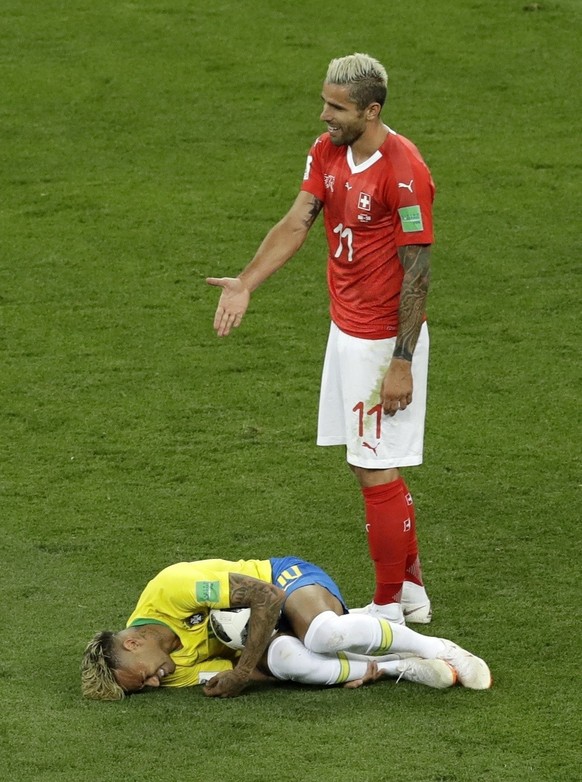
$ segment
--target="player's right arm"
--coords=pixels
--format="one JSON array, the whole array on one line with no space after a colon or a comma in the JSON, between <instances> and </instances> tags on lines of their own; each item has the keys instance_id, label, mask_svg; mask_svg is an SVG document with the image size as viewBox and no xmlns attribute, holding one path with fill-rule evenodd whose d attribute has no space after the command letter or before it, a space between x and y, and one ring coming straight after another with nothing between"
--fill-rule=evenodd
<instances>
[{"instance_id":1,"label":"player's right arm","mask_svg":"<svg viewBox=\"0 0 582 782\"><path fill-rule=\"evenodd\" d=\"M252 292L296 254L304 242L308 233L323 205L322 201L312 194L302 190L287 214L269 231L252 260L237 278L207 278L207 283L222 288L214 320L214 328L218 336L227 336L233 327L238 327L248 307Z\"/></svg>"},{"instance_id":2,"label":"player's right arm","mask_svg":"<svg viewBox=\"0 0 582 782\"><path fill-rule=\"evenodd\" d=\"M250 607L251 611L247 641L235 668L228 671L222 671L209 681L204 690L205 695L212 697L236 697L253 678L255 670L259 664L271 638L279 617L285 597L284 591L271 583L238 573L229 573L230 607Z\"/></svg>"}]
</instances>

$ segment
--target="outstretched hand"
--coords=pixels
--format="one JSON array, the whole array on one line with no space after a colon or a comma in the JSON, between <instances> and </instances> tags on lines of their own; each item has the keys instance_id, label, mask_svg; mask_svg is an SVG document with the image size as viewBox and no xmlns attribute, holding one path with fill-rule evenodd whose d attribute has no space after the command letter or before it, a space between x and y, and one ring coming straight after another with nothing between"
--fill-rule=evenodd
<instances>
[{"instance_id":1,"label":"outstretched hand","mask_svg":"<svg viewBox=\"0 0 582 782\"><path fill-rule=\"evenodd\" d=\"M209 285L220 287L222 291L214 318L213 326L219 337L226 336L230 333L231 329L239 326L248 306L250 299L250 291L239 278L214 278L210 277L205 280Z\"/></svg>"}]
</instances>

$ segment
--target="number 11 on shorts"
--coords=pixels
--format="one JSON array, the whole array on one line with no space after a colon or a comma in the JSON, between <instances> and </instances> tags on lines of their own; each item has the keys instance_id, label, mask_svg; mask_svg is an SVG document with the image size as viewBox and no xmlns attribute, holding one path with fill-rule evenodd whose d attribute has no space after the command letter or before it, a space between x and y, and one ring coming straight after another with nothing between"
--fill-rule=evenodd
<instances>
[{"instance_id":1,"label":"number 11 on shorts","mask_svg":"<svg viewBox=\"0 0 582 782\"><path fill-rule=\"evenodd\" d=\"M382 405L378 404L365 412L365 404L360 400L353 408L353 412L358 413L358 437L364 437L364 425L365 421L364 416L375 416L376 420L375 435L377 440L380 440L381 434L382 412Z\"/></svg>"}]
</instances>

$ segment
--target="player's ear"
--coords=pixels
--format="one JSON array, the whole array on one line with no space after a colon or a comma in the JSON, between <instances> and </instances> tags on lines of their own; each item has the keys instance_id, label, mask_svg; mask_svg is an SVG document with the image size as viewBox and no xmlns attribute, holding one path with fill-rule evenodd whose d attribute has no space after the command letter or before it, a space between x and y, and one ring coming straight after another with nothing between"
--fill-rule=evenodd
<instances>
[{"instance_id":1,"label":"player's ear","mask_svg":"<svg viewBox=\"0 0 582 782\"><path fill-rule=\"evenodd\" d=\"M366 109L366 120L375 120L379 116L381 109L381 104L375 102L368 105Z\"/></svg>"},{"instance_id":2,"label":"player's ear","mask_svg":"<svg viewBox=\"0 0 582 782\"><path fill-rule=\"evenodd\" d=\"M139 648L142 644L142 640L139 636L131 634L126 634L121 640L121 645L123 649L129 651L133 651Z\"/></svg>"}]
</instances>

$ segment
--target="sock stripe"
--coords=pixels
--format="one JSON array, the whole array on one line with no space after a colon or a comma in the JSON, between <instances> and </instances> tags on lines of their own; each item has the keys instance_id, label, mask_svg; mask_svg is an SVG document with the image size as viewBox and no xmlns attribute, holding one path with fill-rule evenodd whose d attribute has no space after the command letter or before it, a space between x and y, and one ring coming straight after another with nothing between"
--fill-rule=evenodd
<instances>
[{"instance_id":1,"label":"sock stripe","mask_svg":"<svg viewBox=\"0 0 582 782\"><path fill-rule=\"evenodd\" d=\"M337 655L338 660L340 663L340 672L335 684L341 684L347 681L350 673L350 664L344 652L338 652Z\"/></svg>"},{"instance_id":2,"label":"sock stripe","mask_svg":"<svg viewBox=\"0 0 582 782\"><path fill-rule=\"evenodd\" d=\"M393 639L393 633L389 621L383 618L378 618L382 633L380 646L372 654L377 655L386 654L392 645Z\"/></svg>"}]
</instances>

